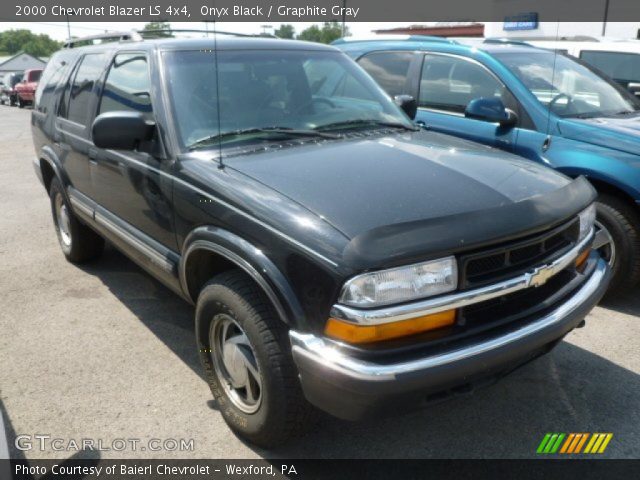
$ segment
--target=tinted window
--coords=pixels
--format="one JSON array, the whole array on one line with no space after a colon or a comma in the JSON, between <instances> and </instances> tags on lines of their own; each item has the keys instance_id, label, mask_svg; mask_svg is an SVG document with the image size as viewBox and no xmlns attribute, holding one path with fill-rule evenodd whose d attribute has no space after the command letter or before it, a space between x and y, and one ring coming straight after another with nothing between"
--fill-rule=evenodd
<instances>
[{"instance_id":1,"label":"tinted window","mask_svg":"<svg viewBox=\"0 0 640 480\"><path fill-rule=\"evenodd\" d=\"M408 72L413 56L412 52L376 52L363 57L358 62L378 83L389 95L393 96L405 93L405 86L407 79Z\"/></svg>"},{"instance_id":2,"label":"tinted window","mask_svg":"<svg viewBox=\"0 0 640 480\"><path fill-rule=\"evenodd\" d=\"M463 113L471 100L479 98L500 98L505 105L513 108L514 100L504 85L499 81L483 67L472 62L459 58L440 55L425 55L420 84L419 106L432 109Z\"/></svg>"},{"instance_id":3,"label":"tinted window","mask_svg":"<svg viewBox=\"0 0 640 480\"><path fill-rule=\"evenodd\" d=\"M640 55L632 53L604 52L597 51L582 51L579 57L589 64L595 67L616 80L628 82L640 82Z\"/></svg>"},{"instance_id":4,"label":"tinted window","mask_svg":"<svg viewBox=\"0 0 640 480\"><path fill-rule=\"evenodd\" d=\"M307 135L286 134L286 129L345 132L349 130L379 128L379 122L397 124L405 128L411 125L408 119L371 78L343 54L329 51L280 50L274 51L239 51L218 51L217 60L213 53L205 51L172 51L164 53L169 93L173 106L175 120L182 142L186 148L214 148L219 142L226 147L241 144L266 144L290 137L300 139ZM254 130L275 128L284 130L278 133Z\"/></svg>"},{"instance_id":5,"label":"tinted window","mask_svg":"<svg viewBox=\"0 0 640 480\"><path fill-rule=\"evenodd\" d=\"M61 107L60 115L67 118L71 121L81 124L85 124L89 117L89 112L90 102L95 84L103 70L104 64L104 58L103 54L89 54L84 56L66 88Z\"/></svg>"},{"instance_id":6,"label":"tinted window","mask_svg":"<svg viewBox=\"0 0 640 480\"><path fill-rule=\"evenodd\" d=\"M36 70L38 71L33 71L29 72L28 81L29 82L38 82L40 79L42 72L41 70Z\"/></svg>"},{"instance_id":7,"label":"tinted window","mask_svg":"<svg viewBox=\"0 0 640 480\"><path fill-rule=\"evenodd\" d=\"M150 114L152 110L150 96L150 80L147 59L144 54L121 54L116 56L106 79L99 108L99 113L114 111L132 111Z\"/></svg>"},{"instance_id":8,"label":"tinted window","mask_svg":"<svg viewBox=\"0 0 640 480\"><path fill-rule=\"evenodd\" d=\"M68 69L68 62L59 56L56 56L50 60L41 76L40 82L35 94L35 101L36 109L44 113L49 109L53 102L53 98L52 97L56 88L62 81Z\"/></svg>"}]
</instances>

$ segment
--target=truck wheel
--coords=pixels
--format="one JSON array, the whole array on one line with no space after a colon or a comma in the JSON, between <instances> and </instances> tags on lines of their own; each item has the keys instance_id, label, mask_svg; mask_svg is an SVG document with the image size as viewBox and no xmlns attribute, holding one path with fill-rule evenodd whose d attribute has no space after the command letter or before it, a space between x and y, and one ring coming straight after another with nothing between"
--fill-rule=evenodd
<instances>
[{"instance_id":1,"label":"truck wheel","mask_svg":"<svg viewBox=\"0 0 640 480\"><path fill-rule=\"evenodd\" d=\"M594 242L594 248L598 249L602 255L609 263L612 270L612 277L607 296L611 297L630 289L640 280L640 220L636 211L629 205L622 200L612 195L601 194L598 198L597 207L596 230L596 238Z\"/></svg>"},{"instance_id":2,"label":"truck wheel","mask_svg":"<svg viewBox=\"0 0 640 480\"><path fill-rule=\"evenodd\" d=\"M51 183L50 190L50 197L54 224L59 242L66 259L73 263L79 263L99 257L102 253L104 248L104 239L99 235L88 227L80 222L74 215L62 192L62 186L57 178L54 178Z\"/></svg>"},{"instance_id":3,"label":"truck wheel","mask_svg":"<svg viewBox=\"0 0 640 480\"><path fill-rule=\"evenodd\" d=\"M272 447L285 441L309 423L315 411L303 395L291 354L287 327L277 316L270 302L263 292L241 270L231 270L218 275L206 284L199 295L196 308L196 337L207 380L222 416L231 429L244 439L265 448Z\"/></svg>"}]
</instances>

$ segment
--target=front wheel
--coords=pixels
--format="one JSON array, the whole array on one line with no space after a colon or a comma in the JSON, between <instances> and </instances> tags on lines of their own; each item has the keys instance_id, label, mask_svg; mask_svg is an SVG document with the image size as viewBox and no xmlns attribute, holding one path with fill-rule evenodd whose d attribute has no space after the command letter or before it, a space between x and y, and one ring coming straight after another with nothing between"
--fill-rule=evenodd
<instances>
[{"instance_id":1,"label":"front wheel","mask_svg":"<svg viewBox=\"0 0 640 480\"><path fill-rule=\"evenodd\" d=\"M593 247L599 251L603 257L609 264L612 271L612 277L608 292L608 296L622 293L636 285L640 278L640 220L635 209L622 200L614 196L602 194L598 198L597 207L596 230L596 236Z\"/></svg>"},{"instance_id":2,"label":"front wheel","mask_svg":"<svg viewBox=\"0 0 640 480\"><path fill-rule=\"evenodd\" d=\"M220 274L207 283L199 295L196 310L196 333L200 356L210 388L224 419L233 431L243 438L257 445L268 448L282 443L309 423L313 408L304 398L290 351L287 326L277 317L268 298L242 271L232 270Z\"/></svg>"}]
</instances>

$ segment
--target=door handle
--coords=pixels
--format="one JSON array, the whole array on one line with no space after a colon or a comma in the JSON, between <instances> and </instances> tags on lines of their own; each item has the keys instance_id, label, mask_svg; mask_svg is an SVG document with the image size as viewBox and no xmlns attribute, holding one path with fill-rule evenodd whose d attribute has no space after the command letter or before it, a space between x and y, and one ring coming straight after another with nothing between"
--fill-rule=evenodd
<instances>
[{"instance_id":1,"label":"door handle","mask_svg":"<svg viewBox=\"0 0 640 480\"><path fill-rule=\"evenodd\" d=\"M424 129L428 129L428 127L426 123L424 121L420 120L415 122L418 126Z\"/></svg>"},{"instance_id":2,"label":"door handle","mask_svg":"<svg viewBox=\"0 0 640 480\"><path fill-rule=\"evenodd\" d=\"M93 164L97 164L97 158L98 151L94 148L89 148L88 153L88 158L90 163Z\"/></svg>"}]
</instances>

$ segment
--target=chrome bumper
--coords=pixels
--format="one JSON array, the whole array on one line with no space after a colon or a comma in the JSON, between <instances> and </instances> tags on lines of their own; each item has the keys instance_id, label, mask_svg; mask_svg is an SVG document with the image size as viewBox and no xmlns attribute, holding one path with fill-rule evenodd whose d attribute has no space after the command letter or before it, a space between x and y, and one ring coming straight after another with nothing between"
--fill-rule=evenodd
<instances>
[{"instance_id":1,"label":"chrome bumper","mask_svg":"<svg viewBox=\"0 0 640 480\"><path fill-rule=\"evenodd\" d=\"M598 256L594 270L578 291L553 311L519 329L500 336L465 347L423 358L392 364L378 364L348 356L339 349L335 342L315 335L290 331L290 337L294 358L302 359L313 364L321 365L323 369L354 379L376 382L393 380L403 375L453 364L510 346L560 324L568 318L582 313L586 314L597 302L604 291L604 285L609 273L607 263ZM502 290L501 294L508 293Z\"/></svg>"}]
</instances>

